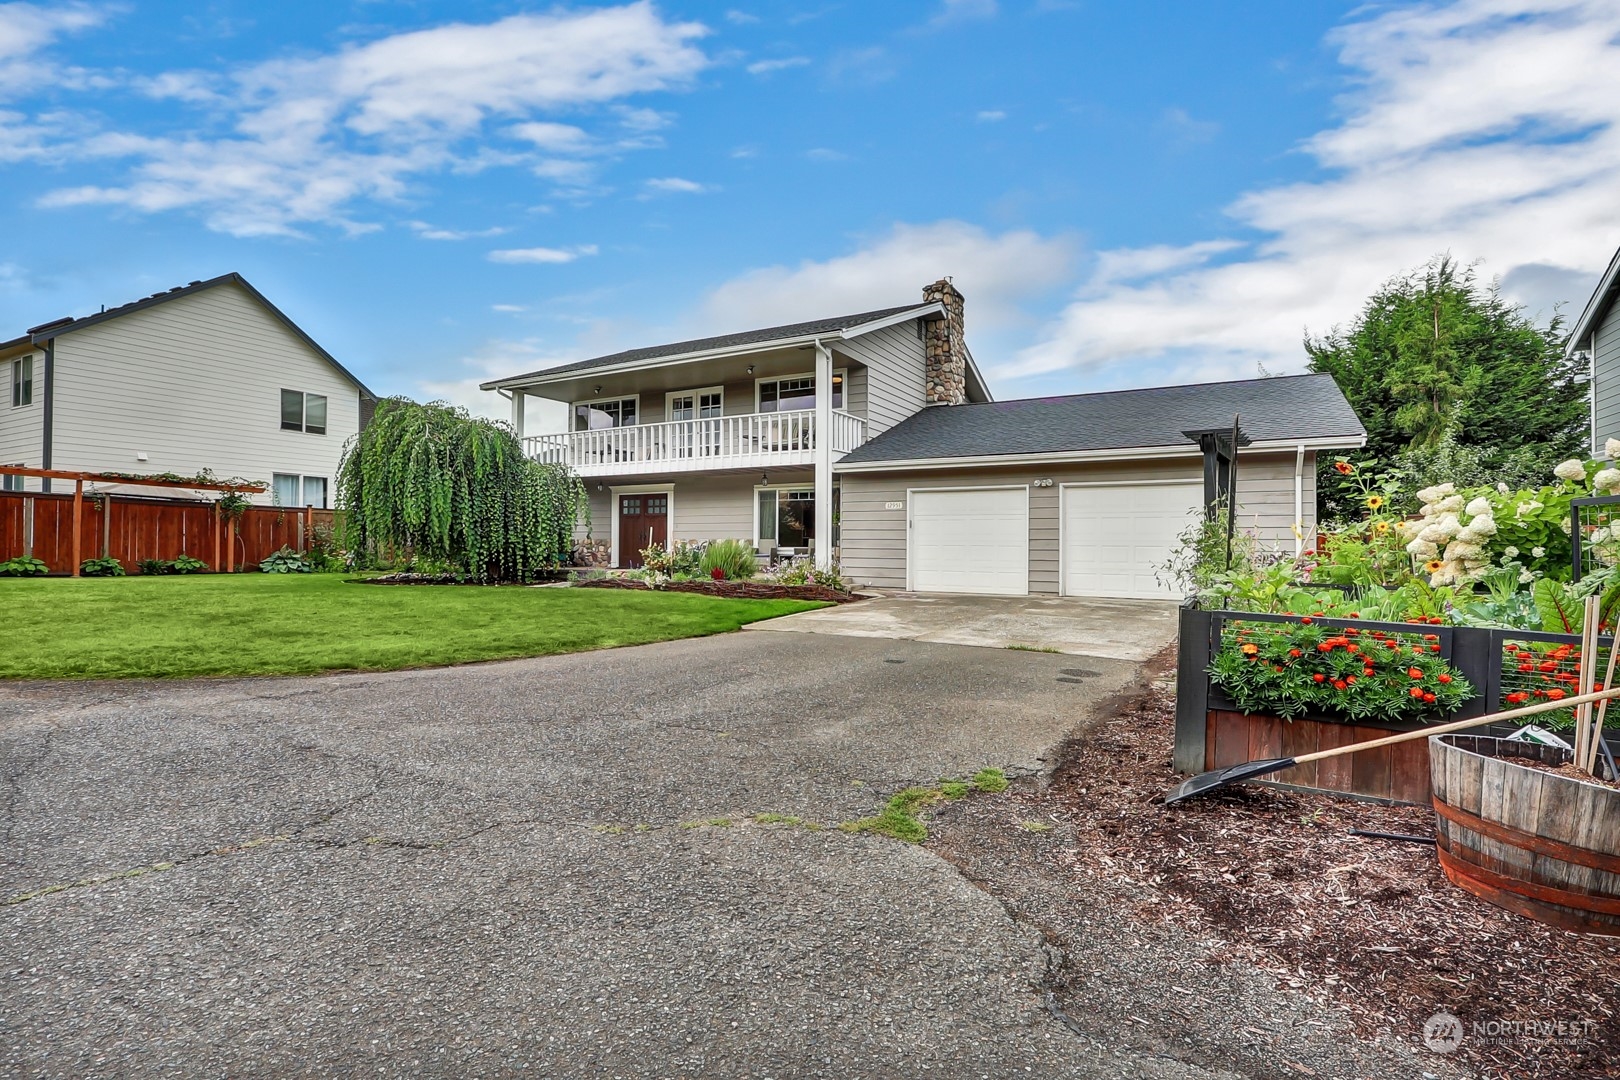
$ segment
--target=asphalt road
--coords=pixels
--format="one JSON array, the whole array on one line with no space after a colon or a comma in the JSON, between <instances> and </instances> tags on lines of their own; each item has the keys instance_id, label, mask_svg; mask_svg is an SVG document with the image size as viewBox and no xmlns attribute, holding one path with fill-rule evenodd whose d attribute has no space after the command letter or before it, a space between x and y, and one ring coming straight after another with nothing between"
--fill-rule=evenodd
<instances>
[{"instance_id":1,"label":"asphalt road","mask_svg":"<svg viewBox=\"0 0 1620 1080\"><path fill-rule=\"evenodd\" d=\"M0 1073L21 1076L531 1075L652 1077L945 1076L1211 1077L1236 1074L1178 1061L1172 1037L1150 1049L1078 1037L1043 1009L1042 981L1051 957L1042 937L928 851L885 838L751 821L769 811L828 826L873 813L895 789L995 766L1024 775L1101 701L1133 684L1138 668L1125 661L816 635L754 633L547 659L394 674L162 684L17 685L0 688L0 827Z\"/></svg>"}]
</instances>

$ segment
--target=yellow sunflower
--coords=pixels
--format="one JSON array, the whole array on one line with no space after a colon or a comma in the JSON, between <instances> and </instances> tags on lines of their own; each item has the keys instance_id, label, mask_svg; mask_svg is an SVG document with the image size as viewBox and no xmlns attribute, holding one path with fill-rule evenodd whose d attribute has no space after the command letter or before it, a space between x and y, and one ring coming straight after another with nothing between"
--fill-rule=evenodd
<instances>
[{"instance_id":1,"label":"yellow sunflower","mask_svg":"<svg viewBox=\"0 0 1620 1080\"><path fill-rule=\"evenodd\" d=\"M1444 565L1443 560L1437 558L1430 560L1424 564L1425 571L1431 575L1440 571Z\"/></svg>"},{"instance_id":2,"label":"yellow sunflower","mask_svg":"<svg viewBox=\"0 0 1620 1080\"><path fill-rule=\"evenodd\" d=\"M1380 495L1374 494L1367 497L1366 504L1369 510L1376 511L1384 505L1385 501L1384 497Z\"/></svg>"},{"instance_id":3,"label":"yellow sunflower","mask_svg":"<svg viewBox=\"0 0 1620 1080\"><path fill-rule=\"evenodd\" d=\"M1382 536L1386 535L1391 531L1392 527L1391 523L1387 521L1379 521L1374 523L1373 529L1376 535Z\"/></svg>"}]
</instances>

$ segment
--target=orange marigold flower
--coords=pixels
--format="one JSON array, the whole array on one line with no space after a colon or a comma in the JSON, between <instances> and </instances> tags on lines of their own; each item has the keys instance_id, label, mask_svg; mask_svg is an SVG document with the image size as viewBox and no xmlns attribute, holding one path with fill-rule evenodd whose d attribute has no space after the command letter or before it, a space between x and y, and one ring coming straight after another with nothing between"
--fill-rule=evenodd
<instances>
[{"instance_id":1,"label":"orange marigold flower","mask_svg":"<svg viewBox=\"0 0 1620 1080\"><path fill-rule=\"evenodd\" d=\"M1409 692L1410 696L1415 699L1422 699L1424 692L1420 687L1412 687Z\"/></svg>"},{"instance_id":2,"label":"orange marigold flower","mask_svg":"<svg viewBox=\"0 0 1620 1080\"><path fill-rule=\"evenodd\" d=\"M1433 703L1436 699L1436 695L1431 692L1426 692L1421 696L1426 703Z\"/></svg>"},{"instance_id":3,"label":"orange marigold flower","mask_svg":"<svg viewBox=\"0 0 1620 1080\"><path fill-rule=\"evenodd\" d=\"M1451 675L1442 673L1437 676L1437 681L1443 684L1449 684L1453 681Z\"/></svg>"},{"instance_id":4,"label":"orange marigold flower","mask_svg":"<svg viewBox=\"0 0 1620 1080\"><path fill-rule=\"evenodd\" d=\"M1313 680L1317 683L1322 683L1326 680L1326 676L1320 672L1313 675Z\"/></svg>"},{"instance_id":5,"label":"orange marigold flower","mask_svg":"<svg viewBox=\"0 0 1620 1080\"><path fill-rule=\"evenodd\" d=\"M1551 700L1561 700L1567 696L1564 690L1556 688L1546 691L1546 697Z\"/></svg>"},{"instance_id":6,"label":"orange marigold flower","mask_svg":"<svg viewBox=\"0 0 1620 1080\"><path fill-rule=\"evenodd\" d=\"M1251 643L1240 645L1240 651L1246 655L1255 655L1258 651L1258 646Z\"/></svg>"},{"instance_id":7,"label":"orange marigold flower","mask_svg":"<svg viewBox=\"0 0 1620 1080\"><path fill-rule=\"evenodd\" d=\"M1409 668L1407 673L1409 677L1415 680L1423 678L1423 674L1422 670L1416 667Z\"/></svg>"}]
</instances>

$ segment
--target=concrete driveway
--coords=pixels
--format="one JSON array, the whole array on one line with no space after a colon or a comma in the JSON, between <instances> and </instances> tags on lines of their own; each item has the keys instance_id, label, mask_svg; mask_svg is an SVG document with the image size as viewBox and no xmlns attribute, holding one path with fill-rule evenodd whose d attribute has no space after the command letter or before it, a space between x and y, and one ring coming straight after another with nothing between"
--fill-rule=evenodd
<instances>
[{"instance_id":1,"label":"concrete driveway","mask_svg":"<svg viewBox=\"0 0 1620 1080\"><path fill-rule=\"evenodd\" d=\"M1286 1046L1294 1061L1331 1053L1343 1022L1278 992L1269 978L1208 967L1208 943L1166 930L1148 952L1125 914L1099 907L1085 932L1131 962L1128 976L1098 972L1097 1006L1143 1025L1116 1043L1076 1034L1045 1010L1044 979L1055 958L1041 934L921 847L829 827L874 812L894 790L997 765L1018 776L1040 768L1044 751L1138 677L1136 664L893 640L740 632L718 638L438 671L293 679L0 687L3 841L0 845L0 1074L20 1076L396 1076L833 1077L904 1076L1232 1077ZM1172 985L1246 979L1229 1047L1192 1049L1181 1037ZM794 815L808 824L757 824L760 813ZM1110 998L1110 980L1130 980L1130 997ZM1166 1001L1163 1017L1141 1008L1142 999Z\"/></svg>"},{"instance_id":2,"label":"concrete driveway","mask_svg":"<svg viewBox=\"0 0 1620 1080\"><path fill-rule=\"evenodd\" d=\"M895 639L1009 649L1028 649L1102 658L1142 661L1156 654L1176 637L1178 608L1173 602L1042 596L1012 597L900 593L749 625L748 629L771 632L800 632Z\"/></svg>"}]
</instances>

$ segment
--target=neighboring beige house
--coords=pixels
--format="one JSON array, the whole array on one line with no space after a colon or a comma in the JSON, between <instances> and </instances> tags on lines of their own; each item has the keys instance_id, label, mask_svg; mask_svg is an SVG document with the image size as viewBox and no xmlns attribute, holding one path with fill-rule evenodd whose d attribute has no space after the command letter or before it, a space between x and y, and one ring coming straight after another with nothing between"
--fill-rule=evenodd
<instances>
[{"instance_id":1,"label":"neighboring beige house","mask_svg":"<svg viewBox=\"0 0 1620 1080\"><path fill-rule=\"evenodd\" d=\"M1186 432L1230 427L1236 413L1250 442L1238 457L1239 525L1295 549L1314 525L1316 453L1361 446L1366 433L1329 375L1314 375L994 403L963 336L963 297L947 280L926 287L918 304L612 354L483 384L513 400L513 423L523 437L524 395L553 399L568 407L569 430L526 435L532 457L571 466L590 487L594 538L602 563L633 567L642 549L678 540L749 539L766 555L809 550L821 564L838 558L850 581L922 592L1091 595L1148 598L1172 595L1153 573L1204 502L1204 454Z\"/></svg>"},{"instance_id":2,"label":"neighboring beige house","mask_svg":"<svg viewBox=\"0 0 1620 1080\"><path fill-rule=\"evenodd\" d=\"M376 399L364 385L237 273L179 287L89 316L44 324L0 345L0 368L8 377L9 399L0 410L0 464L60 470L195 475L206 469L221 478L239 477L272 485L259 501L291 506L329 507L342 447L357 432ZM50 480L29 479L26 489L51 491ZM6 488L19 488L22 478L3 478Z\"/></svg>"}]
</instances>

